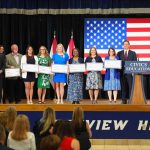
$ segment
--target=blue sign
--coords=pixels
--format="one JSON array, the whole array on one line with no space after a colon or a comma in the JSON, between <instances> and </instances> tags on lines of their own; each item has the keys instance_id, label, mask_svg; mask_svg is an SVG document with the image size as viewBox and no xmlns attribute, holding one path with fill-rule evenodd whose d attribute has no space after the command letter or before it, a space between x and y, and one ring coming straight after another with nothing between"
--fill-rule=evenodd
<instances>
[{"instance_id":1,"label":"blue sign","mask_svg":"<svg viewBox=\"0 0 150 150\"><path fill-rule=\"evenodd\" d=\"M97 139L150 139L150 112L84 112L85 119L89 124L92 131L92 138ZM36 121L42 117L42 112L19 112L19 114L21 113L25 114L29 117L31 125L31 131L32 129L35 121ZM64 119L71 120L72 116L72 112L68 112L60 111L61 112L56 112L56 116L57 120L60 119Z\"/></svg>"},{"instance_id":2,"label":"blue sign","mask_svg":"<svg viewBox=\"0 0 150 150\"><path fill-rule=\"evenodd\" d=\"M150 61L125 61L125 73L129 74L133 73L140 74L146 74L150 73Z\"/></svg>"}]
</instances>

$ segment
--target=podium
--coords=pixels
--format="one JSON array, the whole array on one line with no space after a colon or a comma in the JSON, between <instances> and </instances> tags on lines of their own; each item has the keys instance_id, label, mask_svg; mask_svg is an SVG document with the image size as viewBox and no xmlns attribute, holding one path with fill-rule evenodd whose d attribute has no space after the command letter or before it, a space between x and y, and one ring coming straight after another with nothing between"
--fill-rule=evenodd
<instances>
[{"instance_id":1,"label":"podium","mask_svg":"<svg viewBox=\"0 0 150 150\"><path fill-rule=\"evenodd\" d=\"M143 81L143 74L150 74L150 62L148 61L126 61L125 64L125 73L129 74L133 74L134 75L133 77L133 81L131 94L129 103L132 104L137 104L141 105L146 104L146 100L145 95Z\"/></svg>"},{"instance_id":2,"label":"podium","mask_svg":"<svg viewBox=\"0 0 150 150\"><path fill-rule=\"evenodd\" d=\"M146 104L146 102L144 90L143 79L142 80L143 76L144 75L136 74L134 76L132 88L130 100L131 105L132 104Z\"/></svg>"}]
</instances>

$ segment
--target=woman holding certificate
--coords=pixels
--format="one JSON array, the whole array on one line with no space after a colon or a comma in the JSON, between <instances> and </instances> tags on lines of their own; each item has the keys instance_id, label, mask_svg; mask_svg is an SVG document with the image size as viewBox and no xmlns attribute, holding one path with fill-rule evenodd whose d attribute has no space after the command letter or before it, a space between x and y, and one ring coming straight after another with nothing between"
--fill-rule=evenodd
<instances>
[{"instance_id":1,"label":"woman holding certificate","mask_svg":"<svg viewBox=\"0 0 150 150\"><path fill-rule=\"evenodd\" d=\"M83 98L83 73L70 73L69 76L69 81L67 95L67 99L73 102L71 103L74 104L76 103L79 104L81 99ZM73 54L73 58L69 59L69 64L79 64L84 63L84 62L83 58L80 58L79 55L79 50L76 48L75 47L72 51L74 52L72 52Z\"/></svg>"},{"instance_id":2,"label":"woman holding certificate","mask_svg":"<svg viewBox=\"0 0 150 150\"><path fill-rule=\"evenodd\" d=\"M114 103L116 103L117 96L118 90L122 89L121 88L120 81L120 73L118 69L109 68L111 69L106 69L106 71L104 83L104 91L107 91L109 99L109 102L112 103L112 94L113 92ZM108 51L108 56L106 56L105 60L117 60L120 58L117 56L116 55L115 49L111 48Z\"/></svg>"},{"instance_id":3,"label":"woman holding certificate","mask_svg":"<svg viewBox=\"0 0 150 150\"><path fill-rule=\"evenodd\" d=\"M27 104L33 104L32 100L33 94L33 89L35 81L36 77L37 79L37 74L33 72L27 72L23 70L22 71L22 76L25 86L25 91L27 100ZM21 61L21 69L23 69L23 65L26 64L38 64L38 60L37 56L34 56L34 51L32 47L30 46L28 46L26 50L26 54L22 56Z\"/></svg>"},{"instance_id":4,"label":"woman holding certificate","mask_svg":"<svg viewBox=\"0 0 150 150\"><path fill-rule=\"evenodd\" d=\"M97 103L98 93L99 95L99 89L102 89L102 81L101 72L95 71L89 71L87 75L86 82L86 90L89 90L89 94L92 105L93 104ZM89 56L86 58L85 63L90 63L103 62L100 56L98 56L97 51L95 47L92 47L89 52Z\"/></svg>"},{"instance_id":5,"label":"woman holding certificate","mask_svg":"<svg viewBox=\"0 0 150 150\"><path fill-rule=\"evenodd\" d=\"M45 101L46 89L49 88L50 88L50 76L49 74L45 74L41 73L39 74L38 75L38 100L39 98L38 102L39 104L43 103L44 105ZM51 64L51 59L49 55L46 47L45 46L41 46L39 50L38 59L38 64L42 66L50 66Z\"/></svg>"},{"instance_id":6,"label":"woman holding certificate","mask_svg":"<svg viewBox=\"0 0 150 150\"><path fill-rule=\"evenodd\" d=\"M56 81L56 88L57 100L58 98L57 104L63 104L64 88L64 83L68 82L67 81L67 74L63 73L55 73L53 80L55 83ZM64 46L62 44L58 44L56 49L56 53L54 55L53 53L52 59L54 64L59 64L59 65L63 64L67 64L68 62L69 57L67 53L65 53Z\"/></svg>"}]
</instances>

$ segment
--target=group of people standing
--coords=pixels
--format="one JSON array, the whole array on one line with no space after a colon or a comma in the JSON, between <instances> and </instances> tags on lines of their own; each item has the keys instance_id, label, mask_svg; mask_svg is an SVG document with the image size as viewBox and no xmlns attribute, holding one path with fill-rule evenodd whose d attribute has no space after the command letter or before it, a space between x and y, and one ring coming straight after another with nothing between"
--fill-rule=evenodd
<instances>
[{"instance_id":1,"label":"group of people standing","mask_svg":"<svg viewBox=\"0 0 150 150\"><path fill-rule=\"evenodd\" d=\"M104 87L103 85L101 72L95 71L91 71L87 72L86 83L86 91L88 89L91 102L93 104L97 103L99 92L102 87L108 94L109 102L112 103L112 102L116 103L118 90L122 91L121 97L122 99L122 103L127 104L127 97L128 89L129 87L129 97L131 92L133 76L128 74L124 74L124 61L137 61L136 53L130 50L130 44L127 40L123 42L123 50L117 53L117 56L114 48L110 48L108 51L108 56L105 57L105 60L122 60L122 70L116 69L106 69L104 80ZM54 53L51 59L45 46L40 46L38 56L34 55L34 51L32 46L28 46L26 50L26 54L22 56L22 55L18 53L18 47L15 43L11 47L11 53L5 56L4 53L4 47L0 45L0 99L2 99L2 92L4 73L5 68L22 68L23 64L38 64L44 66L50 66L53 64L79 64L84 63L84 59L79 56L79 50L76 48L73 49L73 57L69 59L68 53L65 53L64 47L62 44L58 44L56 49L56 53ZM71 73L67 74L61 73L54 73L53 80L56 84L57 104L63 104L64 90L64 84L68 82L67 100L71 100L73 104L77 103L78 105L83 97L83 73ZM33 96L33 89L36 78L38 78L37 84L38 92L38 104L45 103L46 88L50 88L50 75L41 73L26 72L22 70L21 74L25 85L25 91L27 100L27 104L33 104L32 98ZM10 103L15 101L17 103L19 102L21 97L19 92L20 84L21 77L8 78L9 82L8 95L8 99ZM98 55L95 47L92 47L89 52L89 56L86 58L85 63L92 63L103 62L102 58ZM5 95L5 91L3 91L3 96Z\"/></svg>"}]
</instances>

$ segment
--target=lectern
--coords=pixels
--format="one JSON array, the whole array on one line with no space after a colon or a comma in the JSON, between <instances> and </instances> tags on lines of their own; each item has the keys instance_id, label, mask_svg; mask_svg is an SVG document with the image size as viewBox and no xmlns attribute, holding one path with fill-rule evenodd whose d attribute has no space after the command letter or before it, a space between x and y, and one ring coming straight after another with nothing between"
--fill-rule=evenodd
<instances>
[{"instance_id":1,"label":"lectern","mask_svg":"<svg viewBox=\"0 0 150 150\"><path fill-rule=\"evenodd\" d=\"M133 82L131 94L129 102L131 104L146 104L146 100L145 95L143 81L143 74L149 74L150 72L150 62L146 61L126 61L125 64L125 73L130 74L134 75L133 76Z\"/></svg>"}]
</instances>

